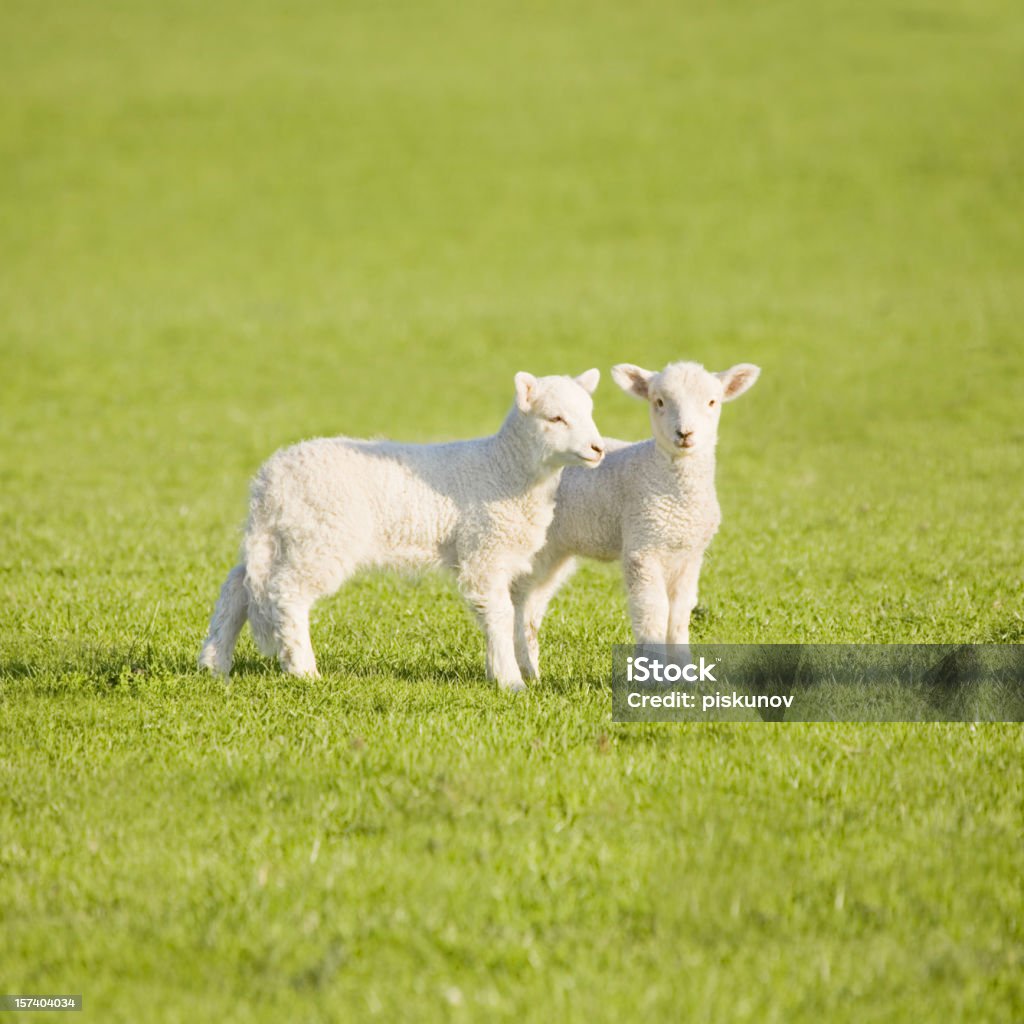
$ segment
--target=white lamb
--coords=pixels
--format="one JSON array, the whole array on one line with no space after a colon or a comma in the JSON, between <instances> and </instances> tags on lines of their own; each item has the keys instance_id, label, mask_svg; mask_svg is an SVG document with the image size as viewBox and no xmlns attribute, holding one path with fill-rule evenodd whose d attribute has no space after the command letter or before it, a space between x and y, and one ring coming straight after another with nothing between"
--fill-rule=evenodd
<instances>
[{"instance_id":1,"label":"white lamb","mask_svg":"<svg viewBox=\"0 0 1024 1024\"><path fill-rule=\"evenodd\" d=\"M622 559L635 641L640 644L688 644L690 615L697 602L698 579L704 553L721 521L715 489L715 449L722 402L738 397L755 383L761 370L746 363L716 374L693 362L676 362L657 373L626 363L612 367L613 378L624 391L649 403L653 440L633 444L607 440L608 454L601 467L588 475L573 469L565 470L558 490L555 514L543 549L536 555L532 576L515 587L516 655L525 678L539 678L538 633L549 601L575 568L575 555L604 560Z\"/></svg>"},{"instance_id":2,"label":"white lamb","mask_svg":"<svg viewBox=\"0 0 1024 1024\"><path fill-rule=\"evenodd\" d=\"M516 401L499 432L491 437L444 444L417 445L339 437L310 440L277 452L262 466L253 483L242 558L224 582L198 664L224 676L230 671L235 643L247 617L260 650L279 657L282 668L293 675L318 675L309 632L309 611L315 600L332 593L361 568L445 566L457 572L458 584L487 634L487 675L510 691L524 688L514 649L513 581L529 573L553 515L555 495L563 468L569 464L597 466L604 458L604 444L592 417L592 398L601 374L594 368L578 377L515 375Z\"/></svg>"}]
</instances>

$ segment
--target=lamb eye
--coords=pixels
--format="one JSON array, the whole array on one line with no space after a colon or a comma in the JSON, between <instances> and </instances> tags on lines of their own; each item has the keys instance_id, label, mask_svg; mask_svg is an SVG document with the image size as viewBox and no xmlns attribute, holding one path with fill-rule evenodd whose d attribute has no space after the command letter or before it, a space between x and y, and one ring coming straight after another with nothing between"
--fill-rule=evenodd
<instances>
[{"instance_id":1,"label":"lamb eye","mask_svg":"<svg viewBox=\"0 0 1024 1024\"><path fill-rule=\"evenodd\" d=\"M709 407L713 407L716 403L716 399L712 399L708 402Z\"/></svg>"},{"instance_id":2,"label":"lamb eye","mask_svg":"<svg viewBox=\"0 0 1024 1024\"><path fill-rule=\"evenodd\" d=\"M658 398L655 403L657 408L660 409L664 407L664 401L660 398Z\"/></svg>"},{"instance_id":3,"label":"lamb eye","mask_svg":"<svg viewBox=\"0 0 1024 1024\"><path fill-rule=\"evenodd\" d=\"M555 424L556 422L567 426L567 421L561 415L556 415L548 418L548 422Z\"/></svg>"}]
</instances>

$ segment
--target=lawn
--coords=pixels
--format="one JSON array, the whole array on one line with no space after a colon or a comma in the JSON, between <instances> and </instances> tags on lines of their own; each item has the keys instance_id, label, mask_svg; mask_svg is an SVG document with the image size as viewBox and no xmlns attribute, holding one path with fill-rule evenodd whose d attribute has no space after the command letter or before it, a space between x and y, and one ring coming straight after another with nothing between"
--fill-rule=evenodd
<instances>
[{"instance_id":1,"label":"lawn","mask_svg":"<svg viewBox=\"0 0 1024 1024\"><path fill-rule=\"evenodd\" d=\"M250 475L275 447L324 433L434 440L490 433L512 403L512 374L603 370L594 415L608 436L644 437L645 411L611 384L609 365L693 358L716 370L744 360L763 366L758 386L723 413L718 478L724 522L706 563L694 639L721 642L1024 642L1024 21L1009 0L817 3L398 3L5 0L0 22L0 992L82 992L86 1019L108 1022L428 1020L1019 1021L1024 1013L1024 765L1019 725L619 725L611 722L610 647L630 638L618 569L588 565L555 601L541 637L547 679L517 700L483 681L483 641L445 578L362 577L316 610L313 637L324 679L286 680L244 636L230 686L199 675L192 666L219 586L235 558Z\"/></svg>"}]
</instances>

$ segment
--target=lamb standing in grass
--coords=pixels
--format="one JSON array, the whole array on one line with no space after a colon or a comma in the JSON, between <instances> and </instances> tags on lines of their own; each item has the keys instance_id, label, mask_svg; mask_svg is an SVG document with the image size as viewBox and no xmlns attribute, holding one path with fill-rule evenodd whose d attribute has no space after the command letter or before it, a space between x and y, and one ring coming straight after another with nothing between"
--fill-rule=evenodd
<instances>
[{"instance_id":1,"label":"lamb standing in grass","mask_svg":"<svg viewBox=\"0 0 1024 1024\"><path fill-rule=\"evenodd\" d=\"M563 468L568 465L598 466L604 455L603 441L592 419L592 395L600 378L594 368L578 377L515 375L516 401L498 434L481 439L443 444L418 445L336 438L314 439L277 452L263 465L253 484L242 559L224 583L198 665L225 676L230 671L236 639L247 617L259 647L267 655L278 655L283 670L294 675L318 675L309 630L309 611L315 600L334 592L359 569L445 566L456 571L460 588L480 620L487 637L487 673L505 689L523 689L514 649L512 581L529 573L553 515L555 495Z\"/></svg>"},{"instance_id":2,"label":"lamb standing in grass","mask_svg":"<svg viewBox=\"0 0 1024 1024\"><path fill-rule=\"evenodd\" d=\"M555 513L544 548L536 555L532 577L517 584L514 596L516 620L516 654L524 677L539 678L538 632L549 601L575 568L574 556L622 561L635 641L642 644L688 644L690 615L697 602L698 578L704 553L720 523L720 511L715 492L715 450L721 403L738 397L755 383L761 370L752 364L741 364L721 373L711 373L693 362L676 362L657 373L628 364L615 365L611 374L621 389L649 403L653 439L636 444L608 441L608 456L598 471L588 474L566 469L559 486Z\"/></svg>"}]
</instances>

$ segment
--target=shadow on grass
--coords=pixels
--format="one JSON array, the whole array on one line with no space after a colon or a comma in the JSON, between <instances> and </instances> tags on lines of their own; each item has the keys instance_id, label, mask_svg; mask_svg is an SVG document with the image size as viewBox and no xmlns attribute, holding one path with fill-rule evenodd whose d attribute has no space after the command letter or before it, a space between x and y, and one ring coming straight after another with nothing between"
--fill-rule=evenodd
<instances>
[{"instance_id":1,"label":"shadow on grass","mask_svg":"<svg viewBox=\"0 0 1024 1024\"><path fill-rule=\"evenodd\" d=\"M482 663L467 652L453 652L446 659L398 658L391 655L375 660L368 659L365 654L349 661L339 655L325 655L320 660L321 674L332 676L338 675L358 679L371 679L379 677L388 677L411 683L423 683L438 682L446 684L484 682L485 676Z\"/></svg>"},{"instance_id":2,"label":"shadow on grass","mask_svg":"<svg viewBox=\"0 0 1024 1024\"><path fill-rule=\"evenodd\" d=\"M408 657L396 656L394 652L377 656L364 651L353 654L335 649L322 649L316 654L321 680L344 679L367 680L378 678L397 679L412 683L472 683L485 681L482 660L469 651L453 651L442 656L435 651L431 657L416 655ZM258 676L279 681L291 679L282 671L276 659L250 649L237 652L233 662L231 676ZM197 675L202 672L191 661L182 670L181 675Z\"/></svg>"},{"instance_id":3,"label":"shadow on grass","mask_svg":"<svg viewBox=\"0 0 1024 1024\"><path fill-rule=\"evenodd\" d=\"M967 721L984 720L1021 721L1024 717L1024 645L1005 644L993 645L960 644L956 645L866 645L862 648L849 647L845 663L822 665L816 645L764 645L756 650L753 658L737 675L736 682L748 693L759 696L794 695L800 698L834 699L846 693L855 698L847 713L855 713L874 692L894 689L920 704L906 703L902 712L919 721ZM786 709L757 708L764 721L784 721ZM830 676L836 669L841 673L836 679ZM869 720L879 711L869 711Z\"/></svg>"},{"instance_id":4,"label":"shadow on grass","mask_svg":"<svg viewBox=\"0 0 1024 1024\"><path fill-rule=\"evenodd\" d=\"M131 645L125 648L85 644L53 648L36 658L24 656L0 660L0 680L66 680L72 678L115 687L135 677L147 677L155 671L155 652L150 648L141 648Z\"/></svg>"},{"instance_id":5,"label":"shadow on grass","mask_svg":"<svg viewBox=\"0 0 1024 1024\"><path fill-rule=\"evenodd\" d=\"M50 650L36 657L26 656L0 659L0 680L64 681L73 679L111 688L151 678L214 678L198 667L194 656L181 651L171 652L151 647L88 645L83 644ZM321 676L358 678L391 677L412 682L471 682L483 679L483 666L472 656L455 654L444 661L437 660L384 658L371 662L364 653L350 661L337 654L323 654L319 660ZM241 651L234 658L231 675L284 680L290 678L281 671L276 659L265 657L254 651Z\"/></svg>"},{"instance_id":6,"label":"shadow on grass","mask_svg":"<svg viewBox=\"0 0 1024 1024\"><path fill-rule=\"evenodd\" d=\"M181 650L170 651L148 642L144 645L128 644L123 646L82 644L55 646L36 657L22 656L0 660L0 681L34 681L44 688L55 685L62 690L70 683L90 684L97 689L114 690L140 685L148 680L177 678L200 677L200 672L192 655ZM276 667L272 662L256 657L236 659L236 670L256 675L271 675Z\"/></svg>"}]
</instances>

